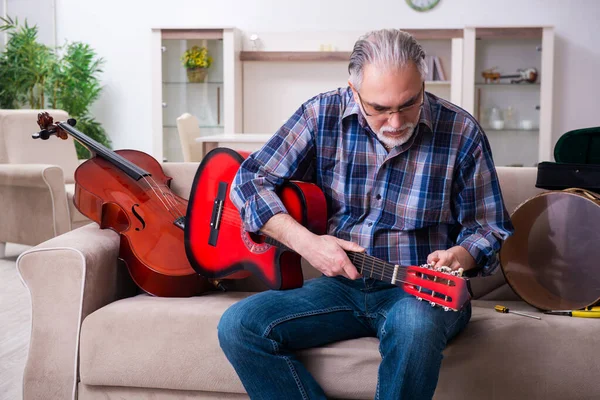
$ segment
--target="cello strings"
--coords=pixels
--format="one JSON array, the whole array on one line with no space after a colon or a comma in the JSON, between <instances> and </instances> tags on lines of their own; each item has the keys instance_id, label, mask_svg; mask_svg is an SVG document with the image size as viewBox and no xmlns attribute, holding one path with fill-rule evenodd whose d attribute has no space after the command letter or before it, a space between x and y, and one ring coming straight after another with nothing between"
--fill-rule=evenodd
<instances>
[{"instance_id":1,"label":"cello strings","mask_svg":"<svg viewBox=\"0 0 600 400\"><path fill-rule=\"evenodd\" d=\"M186 213L182 213L180 209L176 206L178 205L175 199L168 186L164 184L160 184L155 181L151 176L150 179L156 186L152 188L155 188L155 194L157 190L161 194L157 194L157 196L163 195L162 196L169 205L171 207L165 206L168 210L173 212L171 213L176 219L183 217ZM167 188L170 192L166 193L161 189L163 187Z\"/></svg>"},{"instance_id":2,"label":"cello strings","mask_svg":"<svg viewBox=\"0 0 600 400\"><path fill-rule=\"evenodd\" d=\"M143 178L152 190L162 203L166 210L170 212L173 217L178 218L173 212L167 205L165 202L157 192L153 185L151 184L150 183L146 177L145 175Z\"/></svg>"}]
</instances>

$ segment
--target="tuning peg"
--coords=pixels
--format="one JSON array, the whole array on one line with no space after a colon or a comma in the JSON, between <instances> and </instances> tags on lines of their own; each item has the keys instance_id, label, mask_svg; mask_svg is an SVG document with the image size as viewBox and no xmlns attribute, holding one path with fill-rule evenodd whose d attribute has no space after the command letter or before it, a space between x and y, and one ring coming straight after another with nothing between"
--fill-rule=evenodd
<instances>
[{"instance_id":1,"label":"tuning peg","mask_svg":"<svg viewBox=\"0 0 600 400\"><path fill-rule=\"evenodd\" d=\"M32 136L33 139L37 139L48 140L50 136L50 132L47 130L45 129L41 131L36 133L33 133Z\"/></svg>"},{"instance_id":2,"label":"tuning peg","mask_svg":"<svg viewBox=\"0 0 600 400\"><path fill-rule=\"evenodd\" d=\"M444 311L446 311L446 312L450 310L450 308L446 306L443 307Z\"/></svg>"},{"instance_id":3,"label":"tuning peg","mask_svg":"<svg viewBox=\"0 0 600 400\"><path fill-rule=\"evenodd\" d=\"M432 301L428 302L430 303L431 307L435 307L436 305L436 303Z\"/></svg>"}]
</instances>

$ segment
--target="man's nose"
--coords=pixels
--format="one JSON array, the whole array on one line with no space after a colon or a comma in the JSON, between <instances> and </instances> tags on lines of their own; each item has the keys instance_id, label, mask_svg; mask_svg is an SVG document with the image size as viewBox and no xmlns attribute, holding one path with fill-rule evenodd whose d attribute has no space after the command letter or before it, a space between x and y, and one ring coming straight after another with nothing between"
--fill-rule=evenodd
<instances>
[{"instance_id":1,"label":"man's nose","mask_svg":"<svg viewBox=\"0 0 600 400\"><path fill-rule=\"evenodd\" d=\"M404 119L401 114L402 113L396 112L394 112L389 116L388 123L393 129L398 129L403 125Z\"/></svg>"}]
</instances>

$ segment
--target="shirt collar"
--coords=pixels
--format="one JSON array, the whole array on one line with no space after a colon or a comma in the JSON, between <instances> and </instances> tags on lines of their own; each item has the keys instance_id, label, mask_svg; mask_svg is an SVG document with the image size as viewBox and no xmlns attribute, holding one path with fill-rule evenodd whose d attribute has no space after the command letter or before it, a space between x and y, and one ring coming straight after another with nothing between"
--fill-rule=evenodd
<instances>
[{"instance_id":1,"label":"shirt collar","mask_svg":"<svg viewBox=\"0 0 600 400\"><path fill-rule=\"evenodd\" d=\"M352 90L349 85L347 88L346 95L347 98L346 107L342 116L342 120L352 115L357 115L361 126L366 126L366 120L361 112L359 104L355 102Z\"/></svg>"},{"instance_id":2,"label":"shirt collar","mask_svg":"<svg viewBox=\"0 0 600 400\"><path fill-rule=\"evenodd\" d=\"M366 120L362 112L358 103L354 99L351 88L348 85L346 94L347 98L347 105L342 116L342 120L352 115L357 115L360 124L363 128L368 125ZM433 132L432 114L431 109L431 102L430 97L426 91L424 100L423 107L420 117L419 124L423 124L427 126Z\"/></svg>"}]
</instances>

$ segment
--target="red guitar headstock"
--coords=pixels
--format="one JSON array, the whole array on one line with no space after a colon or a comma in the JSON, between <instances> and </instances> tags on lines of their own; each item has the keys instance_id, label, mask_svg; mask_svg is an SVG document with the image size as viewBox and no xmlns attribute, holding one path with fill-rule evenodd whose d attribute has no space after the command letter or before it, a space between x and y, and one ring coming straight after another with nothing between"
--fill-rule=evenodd
<instances>
[{"instance_id":1,"label":"red guitar headstock","mask_svg":"<svg viewBox=\"0 0 600 400\"><path fill-rule=\"evenodd\" d=\"M460 276L462 271L452 271L448 268L444 268L439 270L434 270L430 265L424 265L420 266L411 266L407 267L407 273L402 287L406 292L415 296L419 299L428 301L433 305L443 306L446 311L451 309L455 311L459 310L469 301L471 297L468 286L468 281Z\"/></svg>"}]
</instances>

